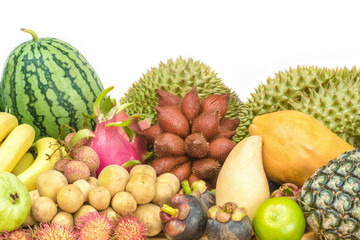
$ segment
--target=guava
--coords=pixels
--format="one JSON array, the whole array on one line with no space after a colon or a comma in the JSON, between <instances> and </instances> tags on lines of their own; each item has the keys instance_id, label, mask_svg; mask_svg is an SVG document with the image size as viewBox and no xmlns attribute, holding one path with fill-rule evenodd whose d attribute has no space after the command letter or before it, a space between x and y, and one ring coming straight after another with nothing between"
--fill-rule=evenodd
<instances>
[{"instance_id":1,"label":"guava","mask_svg":"<svg viewBox=\"0 0 360 240\"><path fill-rule=\"evenodd\" d=\"M11 231L21 226L21 225L26 219L28 214L31 207L31 201L29 193L27 187L19 180L17 176L11 173L4 171L0 171L0 231Z\"/></svg>"}]
</instances>

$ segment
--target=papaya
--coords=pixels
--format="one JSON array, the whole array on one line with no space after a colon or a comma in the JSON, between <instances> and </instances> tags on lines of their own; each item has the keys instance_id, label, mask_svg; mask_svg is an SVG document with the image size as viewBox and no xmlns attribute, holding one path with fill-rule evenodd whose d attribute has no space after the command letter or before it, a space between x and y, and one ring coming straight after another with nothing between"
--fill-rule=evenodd
<instances>
[{"instance_id":1,"label":"papaya","mask_svg":"<svg viewBox=\"0 0 360 240\"><path fill-rule=\"evenodd\" d=\"M326 164L328 161L337 157L346 151L352 150L354 148L341 138L331 131L322 123L311 116L302 112L293 110L284 110L256 116L249 127L249 135L255 135L263 137L262 153L263 165L267 178L276 183L280 184L288 182L293 183L300 187L304 184L305 180L314 174L316 170Z\"/></svg>"}]
</instances>

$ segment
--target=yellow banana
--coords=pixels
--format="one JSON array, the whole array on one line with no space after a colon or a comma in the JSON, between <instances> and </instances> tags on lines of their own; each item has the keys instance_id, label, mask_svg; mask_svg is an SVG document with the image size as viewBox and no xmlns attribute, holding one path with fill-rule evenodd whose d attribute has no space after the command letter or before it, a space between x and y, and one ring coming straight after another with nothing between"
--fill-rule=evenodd
<instances>
[{"instance_id":1,"label":"yellow banana","mask_svg":"<svg viewBox=\"0 0 360 240\"><path fill-rule=\"evenodd\" d=\"M33 127L27 124L21 124L14 128L6 138L2 144L0 148L0 171L6 171L11 172L22 157L27 151L33 143L35 138L35 131Z\"/></svg>"},{"instance_id":2,"label":"yellow banana","mask_svg":"<svg viewBox=\"0 0 360 240\"><path fill-rule=\"evenodd\" d=\"M28 168L30 167L30 166L34 161L35 160L33 155L31 153L27 152L28 153L25 153L18 163L12 171L13 174L18 175L24 171Z\"/></svg>"},{"instance_id":3,"label":"yellow banana","mask_svg":"<svg viewBox=\"0 0 360 240\"><path fill-rule=\"evenodd\" d=\"M36 141L30 148L30 152L34 151L36 156L35 160L32 165L23 172L17 177L25 184L29 191L36 189L36 182L39 175L44 172L53 169L56 162L66 155L65 150L58 144L57 140L51 137L44 137Z\"/></svg>"},{"instance_id":4,"label":"yellow banana","mask_svg":"<svg viewBox=\"0 0 360 240\"><path fill-rule=\"evenodd\" d=\"M0 142L2 142L17 125L18 127L18 122L17 118L13 115L5 112L0 112Z\"/></svg>"}]
</instances>

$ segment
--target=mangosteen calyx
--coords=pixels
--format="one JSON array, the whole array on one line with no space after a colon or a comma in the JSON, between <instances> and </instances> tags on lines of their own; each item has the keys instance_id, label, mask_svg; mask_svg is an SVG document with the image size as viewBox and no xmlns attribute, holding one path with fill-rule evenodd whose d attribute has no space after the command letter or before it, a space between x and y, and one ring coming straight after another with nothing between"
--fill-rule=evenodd
<instances>
[{"instance_id":1,"label":"mangosteen calyx","mask_svg":"<svg viewBox=\"0 0 360 240\"><path fill-rule=\"evenodd\" d=\"M252 227L250 219L247 215L247 210L242 207L238 207L235 203L231 202L227 202L222 206L215 205L208 209L208 219L207 223L206 232L208 240L236 239L250 240L252 233ZM221 232L223 234L218 234Z\"/></svg>"},{"instance_id":2,"label":"mangosteen calyx","mask_svg":"<svg viewBox=\"0 0 360 240\"><path fill-rule=\"evenodd\" d=\"M168 239L180 240L195 239L200 239L205 232L207 219L207 215L206 213L207 209L205 205L201 200L196 197L192 195L180 194L174 194L170 199L167 204L163 204L160 209L160 218L162 222L164 231Z\"/></svg>"},{"instance_id":3,"label":"mangosteen calyx","mask_svg":"<svg viewBox=\"0 0 360 240\"><path fill-rule=\"evenodd\" d=\"M207 187L205 181L201 180L196 180L198 181L194 181L191 186L192 190L195 191L199 191L201 195L203 193L207 190Z\"/></svg>"},{"instance_id":4,"label":"mangosteen calyx","mask_svg":"<svg viewBox=\"0 0 360 240\"><path fill-rule=\"evenodd\" d=\"M228 222L230 219L235 222L241 221L247 214L247 210L246 209L242 207L238 207L235 203L231 202L227 202L221 207L217 205L212 206L208 211L208 218L219 221L219 222L224 223Z\"/></svg>"}]
</instances>

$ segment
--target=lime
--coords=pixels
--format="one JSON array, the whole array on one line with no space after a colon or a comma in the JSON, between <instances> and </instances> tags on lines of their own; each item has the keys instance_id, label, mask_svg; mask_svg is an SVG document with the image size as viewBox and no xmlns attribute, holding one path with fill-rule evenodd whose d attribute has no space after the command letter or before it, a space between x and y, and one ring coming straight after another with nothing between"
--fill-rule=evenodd
<instances>
[{"instance_id":1,"label":"lime","mask_svg":"<svg viewBox=\"0 0 360 240\"><path fill-rule=\"evenodd\" d=\"M253 220L253 229L256 236L258 240L300 240L304 234L306 224L304 215L302 210L298 204L293 200L286 197L275 197L267 200L260 204L255 213Z\"/></svg>"}]
</instances>

